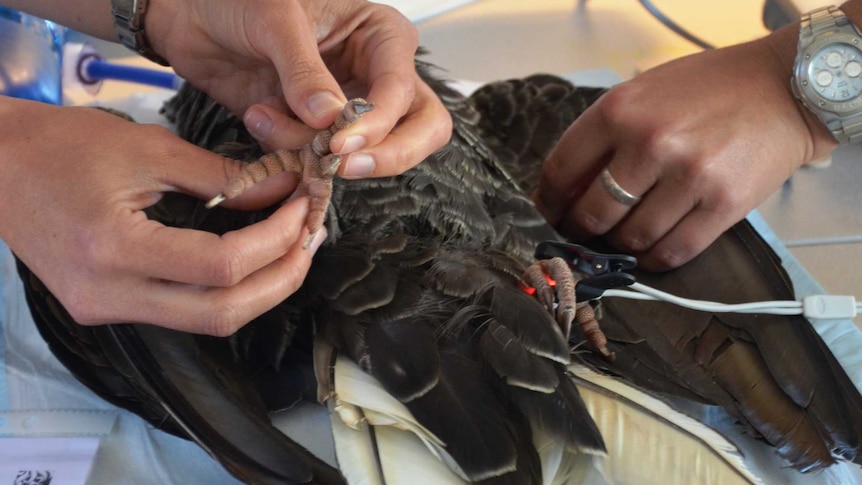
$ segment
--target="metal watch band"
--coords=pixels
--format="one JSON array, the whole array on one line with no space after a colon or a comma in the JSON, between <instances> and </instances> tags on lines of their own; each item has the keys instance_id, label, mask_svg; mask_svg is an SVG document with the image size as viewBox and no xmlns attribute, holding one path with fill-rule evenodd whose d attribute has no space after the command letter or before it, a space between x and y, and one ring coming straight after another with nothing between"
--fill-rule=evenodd
<instances>
[{"instance_id":1,"label":"metal watch band","mask_svg":"<svg viewBox=\"0 0 862 485\"><path fill-rule=\"evenodd\" d=\"M111 4L114 21L114 27L119 39L126 47L157 63L166 66L170 64L152 50L146 39L143 20L148 4L148 0L111 0Z\"/></svg>"},{"instance_id":2,"label":"metal watch band","mask_svg":"<svg viewBox=\"0 0 862 485\"><path fill-rule=\"evenodd\" d=\"M801 20L800 29L800 37L812 37L824 32L849 25L852 25L847 17L835 6L829 6L816 9L804 15Z\"/></svg>"},{"instance_id":3,"label":"metal watch band","mask_svg":"<svg viewBox=\"0 0 862 485\"><path fill-rule=\"evenodd\" d=\"M862 143L862 117L859 117L843 122L838 129L832 131L833 134L840 143L853 144L858 144Z\"/></svg>"}]
</instances>

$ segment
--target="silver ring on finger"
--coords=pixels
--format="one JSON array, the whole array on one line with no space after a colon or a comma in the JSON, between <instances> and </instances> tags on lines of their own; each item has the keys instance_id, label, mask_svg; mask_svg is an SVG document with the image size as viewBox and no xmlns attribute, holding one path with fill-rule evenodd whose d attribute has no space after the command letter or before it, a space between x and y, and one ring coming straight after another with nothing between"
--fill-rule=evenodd
<instances>
[{"instance_id":1,"label":"silver ring on finger","mask_svg":"<svg viewBox=\"0 0 862 485\"><path fill-rule=\"evenodd\" d=\"M599 176L602 185L611 196L618 202L626 206L631 207L639 203L642 199L642 197L634 195L622 188L611 175L608 169L604 167Z\"/></svg>"}]
</instances>

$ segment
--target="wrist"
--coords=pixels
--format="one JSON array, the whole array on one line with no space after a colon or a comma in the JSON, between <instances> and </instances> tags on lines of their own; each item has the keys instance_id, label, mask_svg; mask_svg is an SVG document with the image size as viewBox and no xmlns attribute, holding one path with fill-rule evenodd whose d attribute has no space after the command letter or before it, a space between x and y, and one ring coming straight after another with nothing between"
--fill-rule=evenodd
<instances>
[{"instance_id":1,"label":"wrist","mask_svg":"<svg viewBox=\"0 0 862 485\"><path fill-rule=\"evenodd\" d=\"M795 107L807 132L807 137L810 141L809 146L806 150L804 163L822 159L828 156L829 152L837 145L837 141L824 122L808 109L797 96L792 89L794 70L798 52L800 21L782 28L763 39L771 54L771 64L777 79L781 80L781 86Z\"/></svg>"},{"instance_id":2,"label":"wrist","mask_svg":"<svg viewBox=\"0 0 862 485\"><path fill-rule=\"evenodd\" d=\"M840 4L839 8L848 18L853 24L858 26L862 26L862 3L853 1Z\"/></svg>"},{"instance_id":3,"label":"wrist","mask_svg":"<svg viewBox=\"0 0 862 485\"><path fill-rule=\"evenodd\" d=\"M802 16L798 33L797 51L791 85L795 97L803 107L804 113L813 115L832 136L830 148L836 140L842 143L862 143L862 68L860 64L862 36L857 26L861 13L855 1L846 3L840 9L833 6L826 6L808 12ZM818 132L812 127L812 136Z\"/></svg>"},{"instance_id":4,"label":"wrist","mask_svg":"<svg viewBox=\"0 0 862 485\"><path fill-rule=\"evenodd\" d=\"M170 5L170 0L111 0L111 11L117 39L125 46L156 63L164 65L169 65L163 52L165 47L161 41L164 36L160 35L158 26L161 19L165 18L162 6Z\"/></svg>"},{"instance_id":5,"label":"wrist","mask_svg":"<svg viewBox=\"0 0 862 485\"><path fill-rule=\"evenodd\" d=\"M174 21L178 18L177 8L180 6L176 3L185 3L172 0L148 0L148 6L145 20L146 32L146 39L150 47L156 54L165 59L168 59L170 54L169 40Z\"/></svg>"}]
</instances>

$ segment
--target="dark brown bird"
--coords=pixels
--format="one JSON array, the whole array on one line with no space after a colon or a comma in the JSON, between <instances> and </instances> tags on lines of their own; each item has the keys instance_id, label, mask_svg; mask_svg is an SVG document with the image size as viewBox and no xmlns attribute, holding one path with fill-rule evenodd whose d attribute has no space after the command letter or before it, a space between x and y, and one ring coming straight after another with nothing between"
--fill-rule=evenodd
<instances>
[{"instance_id":1,"label":"dark brown bird","mask_svg":"<svg viewBox=\"0 0 862 485\"><path fill-rule=\"evenodd\" d=\"M603 300L600 320L613 361L588 350L581 327L572 327L568 342L554 316L522 289L522 274L532 263L539 242L563 240L535 209L529 199L542 161L565 128L603 92L598 89L576 88L557 77L542 75L488 85L467 100L430 74L428 66L418 66L448 108L455 122L451 141L417 167L398 177L334 182L326 222L329 238L317 254L305 284L295 295L228 338L196 336L145 325L79 326L25 265L18 263L34 318L54 353L78 378L105 399L136 412L156 426L199 442L235 476L253 483L342 483L343 476L270 426L267 415L305 398L318 398L333 409L338 399L332 371L337 357L347 357L374 378L444 445L457 475L474 483L542 483L542 463L533 439L542 433L572 452L603 453L604 441L580 396L568 366L573 359L651 390L722 407L756 436L774 445L789 465L808 472L842 459L858 462L859 434L862 429L862 398L815 331L802 317L700 313L650 302ZM638 280L683 296L729 302L793 299L793 290L774 253L746 223L739 223L687 266L661 275L636 273ZM187 87L166 109L181 136L201 146L252 162L263 155L237 119L200 92ZM222 233L264 219L269 212L231 212L178 194L167 194L149 214L166 224Z\"/></svg>"}]
</instances>

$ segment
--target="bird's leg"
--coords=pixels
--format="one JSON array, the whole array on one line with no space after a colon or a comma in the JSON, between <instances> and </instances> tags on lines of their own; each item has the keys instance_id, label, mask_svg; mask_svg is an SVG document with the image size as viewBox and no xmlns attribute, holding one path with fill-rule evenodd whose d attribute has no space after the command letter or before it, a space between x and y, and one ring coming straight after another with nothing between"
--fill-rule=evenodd
<instances>
[{"instance_id":1,"label":"bird's leg","mask_svg":"<svg viewBox=\"0 0 862 485\"><path fill-rule=\"evenodd\" d=\"M601 329L594 310L592 306L587 302L582 302L577 304L577 310L575 320L585 334L588 342L594 348L607 360L611 361L615 360L615 354L607 348L607 338Z\"/></svg>"},{"instance_id":2,"label":"bird's leg","mask_svg":"<svg viewBox=\"0 0 862 485\"><path fill-rule=\"evenodd\" d=\"M306 226L309 233L302 247L307 249L313 240L314 236L323 224L332 193L333 178L342 160L342 156L329 153L325 156L305 155L310 159L305 162L300 184L297 190L306 195L310 198L309 214L306 220ZM307 152L305 148L301 151L301 155Z\"/></svg>"},{"instance_id":3,"label":"bird's leg","mask_svg":"<svg viewBox=\"0 0 862 485\"><path fill-rule=\"evenodd\" d=\"M577 302L575 288L577 282L574 275L564 259L557 257L539 260L527 268L522 278L527 286L535 289L537 298L555 318L568 342L572 321L577 322L586 336L587 342L603 356L607 359L613 360L614 354L607 349L607 340L596 319L594 311L588 302Z\"/></svg>"},{"instance_id":4,"label":"bird's leg","mask_svg":"<svg viewBox=\"0 0 862 485\"><path fill-rule=\"evenodd\" d=\"M561 258L555 258L539 260L527 268L522 278L527 285L536 289L536 297L555 318L564 336L568 340L571 324L574 319L576 299L574 291L575 283L574 276L565 261Z\"/></svg>"},{"instance_id":5,"label":"bird's leg","mask_svg":"<svg viewBox=\"0 0 862 485\"><path fill-rule=\"evenodd\" d=\"M348 102L330 127L318 131L311 143L299 150L278 150L244 166L240 174L228 181L221 193L207 203L206 207L211 208L226 200L234 198L255 184L273 175L284 172L299 174L301 179L297 189L299 194L308 196L311 200L309 215L305 223L309 233L303 247L308 248L316 232L322 226L332 191L332 180L342 160L340 155L332 154L329 144L334 133L351 125L365 113L373 109L373 104L358 98Z\"/></svg>"}]
</instances>

